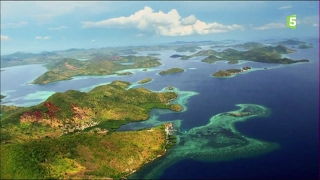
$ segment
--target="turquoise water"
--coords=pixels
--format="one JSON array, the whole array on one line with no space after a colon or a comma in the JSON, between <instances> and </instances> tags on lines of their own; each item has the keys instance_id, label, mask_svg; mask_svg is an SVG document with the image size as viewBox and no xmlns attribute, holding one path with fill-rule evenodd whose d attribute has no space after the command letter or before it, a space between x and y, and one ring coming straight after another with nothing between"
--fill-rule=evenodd
<instances>
[{"instance_id":1,"label":"turquoise water","mask_svg":"<svg viewBox=\"0 0 320 180\"><path fill-rule=\"evenodd\" d=\"M62 92L72 89L88 91L96 86L106 84L116 80L128 81L134 84L130 88L143 87L156 91L163 91L165 87L173 86L180 95L176 102L184 104L184 111L180 113L163 110L153 110L150 114L150 119L143 122L123 126L120 130L138 129L153 126L165 122L174 122L179 131L181 138L190 143L189 135L194 128L208 125L214 117L218 117L219 114L238 110L237 104L252 104L262 106L270 110L270 115L253 117L246 121L236 122L234 126L238 132L248 138L276 144L280 147L252 157L246 156L238 156L232 160L220 159L214 155L206 153L209 160L205 161L201 158L192 158L190 154L177 157L174 152L175 148L165 156L147 165L131 177L135 178L156 177L163 179L192 178L261 178L266 177L289 178L317 178L318 164L318 102L319 82L318 75L319 59L318 45L313 49L300 50L296 53L289 54L289 58L298 59L308 58L311 62L282 66L274 64L266 64L243 61L239 64L228 64L224 62L218 62L214 64L208 64L200 61L204 56L185 61L170 57L176 51L161 51L160 61L163 65L155 68L151 68L145 72L141 69L129 70L135 74L131 76L90 76L76 77L72 80L52 83L45 85L33 85L27 84L47 70L41 65L31 65L6 68L1 73L1 93L7 96L3 101L13 105L26 106L34 105L43 101L55 92ZM244 66L252 66L254 70L236 76L232 78L221 79L209 76L220 69L239 68ZM165 76L157 75L160 71L168 69L174 67L186 68L186 72ZM137 84L138 81L147 77L153 78L152 82L141 85ZM167 161L173 157L172 163L161 164L162 161ZM199 138L196 142L203 144L205 139ZM141 52L140 56L155 52ZM200 155L202 149L198 147ZM189 55L193 53L184 53Z\"/></svg>"}]
</instances>

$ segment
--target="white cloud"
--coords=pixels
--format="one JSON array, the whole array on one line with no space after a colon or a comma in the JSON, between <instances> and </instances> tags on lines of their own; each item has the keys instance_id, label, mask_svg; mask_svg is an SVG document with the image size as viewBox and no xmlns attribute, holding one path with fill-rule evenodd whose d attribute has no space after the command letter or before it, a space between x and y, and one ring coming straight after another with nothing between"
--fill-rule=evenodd
<instances>
[{"instance_id":1,"label":"white cloud","mask_svg":"<svg viewBox=\"0 0 320 180\"><path fill-rule=\"evenodd\" d=\"M47 29L49 30L58 30L67 29L69 27L65 26L59 26L61 27L49 28Z\"/></svg>"},{"instance_id":2,"label":"white cloud","mask_svg":"<svg viewBox=\"0 0 320 180\"><path fill-rule=\"evenodd\" d=\"M82 22L82 27L85 28L134 28L144 32L153 33L164 36L183 36L195 34L201 34L199 35L208 34L226 32L232 30L244 30L243 26L235 24L231 25L227 25L219 24L216 22L210 23L206 23L199 20L193 15L187 17L182 19L177 10L173 9L167 13L161 11L155 12L149 7L145 7L144 9L137 12L127 17L123 17L113 18L96 22Z\"/></svg>"},{"instance_id":3,"label":"white cloud","mask_svg":"<svg viewBox=\"0 0 320 180\"><path fill-rule=\"evenodd\" d=\"M313 26L318 27L318 24L314 23Z\"/></svg>"},{"instance_id":4,"label":"white cloud","mask_svg":"<svg viewBox=\"0 0 320 180\"><path fill-rule=\"evenodd\" d=\"M288 9L293 7L291 6L284 6L282 7L278 8L280 9Z\"/></svg>"},{"instance_id":5,"label":"white cloud","mask_svg":"<svg viewBox=\"0 0 320 180\"><path fill-rule=\"evenodd\" d=\"M91 40L91 42L95 42L97 40Z\"/></svg>"},{"instance_id":6,"label":"white cloud","mask_svg":"<svg viewBox=\"0 0 320 180\"><path fill-rule=\"evenodd\" d=\"M197 19L194 15L191 15L187 17L182 19L181 22L181 24L186 26L187 25L192 25L196 23Z\"/></svg>"},{"instance_id":7,"label":"white cloud","mask_svg":"<svg viewBox=\"0 0 320 180\"><path fill-rule=\"evenodd\" d=\"M36 36L35 39L46 40L50 39L50 37L48 36L43 36L45 37L40 36Z\"/></svg>"},{"instance_id":8,"label":"white cloud","mask_svg":"<svg viewBox=\"0 0 320 180\"><path fill-rule=\"evenodd\" d=\"M1 24L1 28L17 28L25 25L29 23L28 22L20 21L22 22L14 23L9 23Z\"/></svg>"},{"instance_id":9,"label":"white cloud","mask_svg":"<svg viewBox=\"0 0 320 180\"><path fill-rule=\"evenodd\" d=\"M10 40L9 36L7 36L1 35L1 41L6 41Z\"/></svg>"},{"instance_id":10,"label":"white cloud","mask_svg":"<svg viewBox=\"0 0 320 180\"><path fill-rule=\"evenodd\" d=\"M286 25L282 23L271 23L267 24L257 28L253 28L255 29L262 30L273 29L286 28Z\"/></svg>"}]
</instances>

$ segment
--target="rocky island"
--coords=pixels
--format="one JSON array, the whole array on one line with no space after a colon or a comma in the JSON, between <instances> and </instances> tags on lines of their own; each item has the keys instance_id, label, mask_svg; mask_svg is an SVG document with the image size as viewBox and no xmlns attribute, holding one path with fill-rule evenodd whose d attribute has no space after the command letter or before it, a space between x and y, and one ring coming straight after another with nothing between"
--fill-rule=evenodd
<instances>
[{"instance_id":1,"label":"rocky island","mask_svg":"<svg viewBox=\"0 0 320 180\"><path fill-rule=\"evenodd\" d=\"M99 179L114 178L119 179L133 173L147 163L163 155L167 149L175 144L176 139L172 132L172 124L165 124L149 129L135 131L115 132L120 126L130 122L142 121L148 119L150 110L156 108L169 109L175 111L181 111L180 105L167 103L179 96L174 92L153 92L144 88L127 89L132 83L121 81L114 81L109 84L96 87L87 93L73 90L69 90L63 93L55 93L42 103L38 105L29 107L1 106L1 144L0 148L1 178L8 179L44 179L48 178L59 179L84 179L92 178Z\"/></svg>"},{"instance_id":2,"label":"rocky island","mask_svg":"<svg viewBox=\"0 0 320 180\"><path fill-rule=\"evenodd\" d=\"M157 58L152 57L148 56L114 56L110 57L110 56L105 57L101 56L88 61L80 61L75 59L69 58L64 59L60 61L46 65L46 67L49 71L46 72L33 81L33 84L45 84L57 81L68 80L72 79L73 76L98 75L107 75L116 74L116 70L117 71L128 69L147 68L151 67L155 67L161 65ZM134 63L131 65L123 65L119 63ZM119 75L130 75L129 71L128 73L122 74Z\"/></svg>"},{"instance_id":3,"label":"rocky island","mask_svg":"<svg viewBox=\"0 0 320 180\"><path fill-rule=\"evenodd\" d=\"M149 82L152 81L152 78L146 78L141 80L137 83L140 84L144 84Z\"/></svg>"},{"instance_id":4,"label":"rocky island","mask_svg":"<svg viewBox=\"0 0 320 180\"><path fill-rule=\"evenodd\" d=\"M163 75L174 74L183 72L186 70L179 68L171 68L171 69L164 71L162 71L158 74Z\"/></svg>"}]
</instances>

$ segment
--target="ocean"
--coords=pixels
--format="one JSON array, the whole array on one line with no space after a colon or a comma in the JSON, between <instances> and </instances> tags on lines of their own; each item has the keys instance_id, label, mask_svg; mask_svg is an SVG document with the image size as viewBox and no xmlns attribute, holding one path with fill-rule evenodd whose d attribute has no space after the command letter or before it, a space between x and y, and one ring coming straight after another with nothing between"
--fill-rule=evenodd
<instances>
[{"instance_id":1,"label":"ocean","mask_svg":"<svg viewBox=\"0 0 320 180\"><path fill-rule=\"evenodd\" d=\"M131 76L117 76L77 77L72 80L52 83L45 85L33 85L27 84L47 70L41 65L32 65L2 68L1 77L1 94L6 95L3 104L25 106L35 105L43 101L54 92L63 92L69 89L88 91L98 85L106 84L114 80L122 80L134 83L146 77L154 78L152 82L140 86L156 91L159 91L168 86L173 86L182 91L195 92L199 94L189 97L186 103L187 110L180 113L162 113L156 110L151 113L157 115L157 119L162 122L174 120L181 120L180 131L187 131L191 128L207 124L212 116L220 113L237 110L236 104L256 104L264 106L271 110L271 114L267 117L259 117L236 123L235 126L242 134L251 138L279 144L280 148L258 156L217 162L203 162L187 157L165 168L163 172L159 172L158 179L255 179L259 178L286 179L318 179L319 161L318 135L319 119L319 58L318 45L315 41L313 49L303 49L287 56L293 59L309 59L310 63L301 63L281 66L274 64L265 64L242 61L238 64L231 65L224 62L209 64L200 61L203 57L196 58L185 61L169 57L174 54L183 54L172 51L161 51L160 61L163 65L144 72L140 70L131 70L135 74ZM241 67L249 66L255 69L251 72L240 74L232 78L220 79L209 76L218 70ZM148 164L130 178L142 178L166 156ZM186 72L165 76L161 76L156 73L172 67L184 68ZM151 51L139 54L145 55ZM140 85L134 84L133 88Z\"/></svg>"}]
</instances>

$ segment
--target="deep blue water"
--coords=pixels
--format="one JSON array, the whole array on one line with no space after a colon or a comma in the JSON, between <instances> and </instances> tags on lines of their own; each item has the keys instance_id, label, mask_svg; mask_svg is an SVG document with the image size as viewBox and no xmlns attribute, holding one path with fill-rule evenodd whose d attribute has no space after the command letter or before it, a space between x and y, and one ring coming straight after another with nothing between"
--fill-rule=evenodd
<instances>
[{"instance_id":1,"label":"deep blue water","mask_svg":"<svg viewBox=\"0 0 320 180\"><path fill-rule=\"evenodd\" d=\"M177 52L171 51L164 51L159 57L164 64L153 71L144 72L134 71L135 75L120 77L116 76L108 77L97 77L77 78L73 80L53 83L46 85L24 85L46 71L41 65L35 65L7 68L1 74L1 91L8 95L3 101L12 101L11 104L22 105L33 105L41 102L45 99L39 96L39 92L63 92L69 89L85 90L83 88L93 87L102 83L107 83L113 80L122 80L132 82L136 82L146 77L152 77L154 81L143 86L149 89L158 91L167 86L174 86L184 91L197 91L199 95L191 97L187 105L188 111L181 113L162 114L158 119L165 120L183 119L181 130L185 130L208 123L209 119L216 114L237 109L235 105L248 103L259 104L270 108L272 112L268 118L257 118L235 124L240 132L250 137L277 143L281 145L280 149L257 157L223 162L207 163L186 159L170 167L162 174L161 179L193 178L192 179L207 178L222 179L229 178L246 179L255 178L317 179L319 169L318 158L319 96L319 57L318 46L312 49L300 50L296 53L288 55L290 58L297 59L307 58L312 62L297 64L279 68L257 71L239 75L233 78L225 79L217 79L209 76L215 71L232 67L240 67L247 65L254 67L272 67L277 65L272 64L250 63L231 65L221 62L214 64L200 63L201 58L192 59L187 61L183 61L168 57ZM173 75L161 76L156 73L171 67L178 67L185 68L186 72ZM142 56L150 52L141 52ZM28 98L30 94L34 96Z\"/></svg>"}]
</instances>

